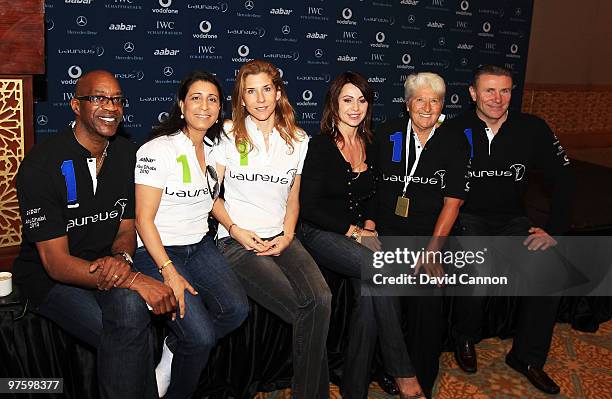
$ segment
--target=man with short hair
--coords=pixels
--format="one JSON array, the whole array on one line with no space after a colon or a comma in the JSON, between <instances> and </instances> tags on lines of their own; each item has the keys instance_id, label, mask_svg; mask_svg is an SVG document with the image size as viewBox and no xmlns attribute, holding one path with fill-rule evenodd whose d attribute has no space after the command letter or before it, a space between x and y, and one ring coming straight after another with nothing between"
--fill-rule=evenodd
<instances>
[{"instance_id":1,"label":"man with short hair","mask_svg":"<svg viewBox=\"0 0 612 399\"><path fill-rule=\"evenodd\" d=\"M14 278L29 299L34 311L52 320L68 332L97 349L97 368L100 396L104 398L157 398L147 305L157 314L173 312L176 304L171 288L151 278L131 270L131 256L135 251L134 202L134 186L135 146L115 133L121 121L126 100L116 79L107 71L93 71L82 76L77 83L74 98L69 102L76 118L70 127L34 147L21 164L17 177L17 189L23 226L24 238L20 253L13 266Z\"/></svg>"},{"instance_id":2,"label":"man with short hair","mask_svg":"<svg viewBox=\"0 0 612 399\"><path fill-rule=\"evenodd\" d=\"M543 251L557 244L550 234L562 234L568 230L574 182L568 159L558 139L543 120L535 116L509 110L513 85L512 73L505 68L485 64L476 70L469 92L476 107L447 122L446 127L454 130L468 140L471 154L469 192L458 219L458 224L463 235L486 236L502 235L509 236L526 236L524 244L530 251ZM555 297L520 297L518 306L517 326L512 349L506 357L507 364L527 377L535 387L549 394L557 394L560 390L556 383L543 371L552 338L559 298ZM479 339L483 316L483 297L457 297L455 301L452 334L456 344L455 356L460 367L467 372L477 372L477 363L474 345ZM545 227L536 227L528 218L523 204L527 175L533 169L542 170L553 186L549 219Z\"/></svg>"}]
</instances>

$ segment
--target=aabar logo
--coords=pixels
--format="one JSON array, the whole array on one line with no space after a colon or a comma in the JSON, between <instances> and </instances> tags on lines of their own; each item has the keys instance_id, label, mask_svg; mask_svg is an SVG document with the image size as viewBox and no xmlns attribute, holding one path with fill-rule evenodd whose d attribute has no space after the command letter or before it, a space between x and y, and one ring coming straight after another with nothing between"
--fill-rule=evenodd
<instances>
[{"instance_id":1,"label":"aabar logo","mask_svg":"<svg viewBox=\"0 0 612 399\"><path fill-rule=\"evenodd\" d=\"M137 25L133 24L126 24L122 22L118 24L115 24L111 23L108 28L108 30L115 31L131 31L135 29Z\"/></svg>"},{"instance_id":2,"label":"aabar logo","mask_svg":"<svg viewBox=\"0 0 612 399\"><path fill-rule=\"evenodd\" d=\"M292 15L290 14L294 11L291 9L278 8L274 8L270 10L270 14L275 15Z\"/></svg>"},{"instance_id":3,"label":"aabar logo","mask_svg":"<svg viewBox=\"0 0 612 399\"><path fill-rule=\"evenodd\" d=\"M172 49L165 48L161 49L156 49L153 53L153 55L158 56L173 56L177 55L180 51L179 49Z\"/></svg>"},{"instance_id":4,"label":"aabar logo","mask_svg":"<svg viewBox=\"0 0 612 399\"><path fill-rule=\"evenodd\" d=\"M308 32L306 35L306 38L309 39L324 39L329 35L326 33L312 32Z\"/></svg>"}]
</instances>

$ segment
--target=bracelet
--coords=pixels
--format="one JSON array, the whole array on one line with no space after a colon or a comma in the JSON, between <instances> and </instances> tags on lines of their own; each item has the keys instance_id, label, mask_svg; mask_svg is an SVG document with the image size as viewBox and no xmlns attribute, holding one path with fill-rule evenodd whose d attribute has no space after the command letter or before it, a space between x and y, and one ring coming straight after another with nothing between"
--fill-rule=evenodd
<instances>
[{"instance_id":1,"label":"bracelet","mask_svg":"<svg viewBox=\"0 0 612 399\"><path fill-rule=\"evenodd\" d=\"M130 283L128 284L127 288L130 289L133 284L135 280L141 272L136 272Z\"/></svg>"},{"instance_id":2,"label":"bracelet","mask_svg":"<svg viewBox=\"0 0 612 399\"><path fill-rule=\"evenodd\" d=\"M163 264L158 270L161 275L163 271L169 264L173 263L171 259L168 259L167 261L163 263Z\"/></svg>"},{"instance_id":3,"label":"bracelet","mask_svg":"<svg viewBox=\"0 0 612 399\"><path fill-rule=\"evenodd\" d=\"M237 224L236 223L232 223L228 228L228 233L231 238L231 231L232 227L237 226Z\"/></svg>"}]
</instances>

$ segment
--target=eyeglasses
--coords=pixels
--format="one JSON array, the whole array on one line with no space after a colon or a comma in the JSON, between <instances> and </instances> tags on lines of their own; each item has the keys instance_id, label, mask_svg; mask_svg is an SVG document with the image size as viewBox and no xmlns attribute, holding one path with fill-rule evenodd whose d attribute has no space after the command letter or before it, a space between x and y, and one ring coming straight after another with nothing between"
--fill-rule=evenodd
<instances>
[{"instance_id":1,"label":"eyeglasses","mask_svg":"<svg viewBox=\"0 0 612 399\"><path fill-rule=\"evenodd\" d=\"M105 96L99 95L91 95L87 96L79 96L75 97L75 99L88 101L96 105L108 105L110 101L114 105L119 105L123 107L127 105L128 101L127 97L120 96L112 97Z\"/></svg>"},{"instance_id":2,"label":"eyeglasses","mask_svg":"<svg viewBox=\"0 0 612 399\"><path fill-rule=\"evenodd\" d=\"M206 179L209 191L210 194L213 201L219 196L219 191L220 191L219 187L218 176L216 171L215 168L210 165L206 166L207 175L207 179ZM209 175L213 181L214 179L214 185L211 190L210 182L208 178Z\"/></svg>"}]
</instances>

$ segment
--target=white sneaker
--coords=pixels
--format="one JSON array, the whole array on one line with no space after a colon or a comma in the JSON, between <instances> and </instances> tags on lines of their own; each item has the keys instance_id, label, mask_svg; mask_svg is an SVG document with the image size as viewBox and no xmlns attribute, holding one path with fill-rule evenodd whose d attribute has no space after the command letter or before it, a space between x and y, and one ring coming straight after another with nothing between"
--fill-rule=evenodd
<instances>
[{"instance_id":1,"label":"white sneaker","mask_svg":"<svg viewBox=\"0 0 612 399\"><path fill-rule=\"evenodd\" d=\"M171 370L172 364L173 354L169 348L166 343L167 337L165 337L163 345L163 350L161 359L155 370L159 398L161 398L166 394L171 381Z\"/></svg>"}]
</instances>

